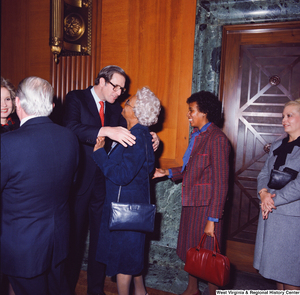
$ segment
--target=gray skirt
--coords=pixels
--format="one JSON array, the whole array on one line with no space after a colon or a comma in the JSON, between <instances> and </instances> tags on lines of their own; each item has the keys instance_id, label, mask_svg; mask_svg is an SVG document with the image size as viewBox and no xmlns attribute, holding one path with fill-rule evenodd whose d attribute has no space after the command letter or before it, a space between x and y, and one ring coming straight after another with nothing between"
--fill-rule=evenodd
<instances>
[{"instance_id":1,"label":"gray skirt","mask_svg":"<svg viewBox=\"0 0 300 295\"><path fill-rule=\"evenodd\" d=\"M254 263L254 268L258 269L260 274L265 278L274 280L278 282L295 286L300 286L300 217L283 215L275 213L270 213L267 220L263 220L260 213L258 227L255 246Z\"/></svg>"}]
</instances>

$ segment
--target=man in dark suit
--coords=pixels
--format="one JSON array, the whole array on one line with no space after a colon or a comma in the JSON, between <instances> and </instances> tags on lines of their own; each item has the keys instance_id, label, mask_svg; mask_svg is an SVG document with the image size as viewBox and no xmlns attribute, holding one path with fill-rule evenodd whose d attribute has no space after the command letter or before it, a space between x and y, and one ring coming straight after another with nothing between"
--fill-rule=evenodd
<instances>
[{"instance_id":1,"label":"man in dark suit","mask_svg":"<svg viewBox=\"0 0 300 295\"><path fill-rule=\"evenodd\" d=\"M91 157L97 136L104 136L107 138L106 143L106 150L109 150L113 141L121 143L124 146L135 144L135 138L126 127L126 122L121 114L122 108L116 100L119 96L125 92L126 73L119 66L107 66L100 71L95 81L95 85L84 90L77 90L69 92L66 97L64 125L72 130L77 136L79 140L81 149L79 172L73 207L73 217L71 223L71 244L70 255L68 261L67 273L72 290L74 291L76 286L81 266L83 255L84 244L86 237L86 222L88 217L90 233L87 276L88 282L88 294L95 295L99 294L104 295L105 265L100 263L95 260L97 246L100 227L101 215L105 197L105 179L100 169L95 163ZM159 141L155 133L154 150L158 147ZM104 107L104 122L102 122L100 114ZM105 103L100 107L100 102Z\"/></svg>"},{"instance_id":2,"label":"man in dark suit","mask_svg":"<svg viewBox=\"0 0 300 295\"><path fill-rule=\"evenodd\" d=\"M2 197L1 216L1 271L7 275L16 295L67 294L64 263L69 247L69 193L79 161L79 147L77 137L66 128L54 124L47 116L53 111L53 89L47 81L37 77L29 77L20 82L16 95L16 111L20 121L20 128L14 131L6 133L1 136L1 193Z\"/></svg>"},{"instance_id":3,"label":"man in dark suit","mask_svg":"<svg viewBox=\"0 0 300 295\"><path fill-rule=\"evenodd\" d=\"M105 197L105 182L104 177L100 169L94 162L91 155L98 136L107 136L113 140L118 141L124 144L134 144L135 137L125 128L126 124L124 119L121 115L122 108L116 100L125 90L126 74L122 69L116 66L108 66L100 71L95 81L95 85L84 90L77 90L69 92L66 97L65 108L64 125L72 130L77 136L79 140L81 150L78 180L75 189L75 197L72 209L73 213L71 221L71 244L70 253L67 270L67 275L72 289L74 292L82 263L84 245L86 234L87 216L89 220L90 238L88 258L88 268L87 272L88 280L88 294L104 294L105 265L96 262L95 258L99 232L103 204ZM104 101L104 124L101 120L99 112L101 110L100 101Z\"/></svg>"}]
</instances>

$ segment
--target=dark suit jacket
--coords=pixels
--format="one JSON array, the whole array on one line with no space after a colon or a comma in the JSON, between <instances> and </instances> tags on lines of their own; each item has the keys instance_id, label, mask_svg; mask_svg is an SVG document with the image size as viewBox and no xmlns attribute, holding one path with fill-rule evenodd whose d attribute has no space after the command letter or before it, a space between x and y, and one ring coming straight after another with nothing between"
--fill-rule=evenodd
<instances>
[{"instance_id":1,"label":"dark suit jacket","mask_svg":"<svg viewBox=\"0 0 300 295\"><path fill-rule=\"evenodd\" d=\"M91 87L84 90L77 90L69 92L66 97L65 106L65 113L63 123L66 127L72 130L77 136L79 140L81 148L80 155L80 164L77 184L78 194L80 195L85 193L94 178L96 172L97 166L92 159L91 155L92 155L98 132L102 126L98 110L91 92ZM115 104L105 103L105 126L115 127L120 126L126 127L126 122L122 115L121 116L122 109L118 102L113 103ZM111 144L107 138L108 145Z\"/></svg>"},{"instance_id":2,"label":"dark suit jacket","mask_svg":"<svg viewBox=\"0 0 300 295\"><path fill-rule=\"evenodd\" d=\"M182 167L172 168L173 178L171 178L175 181L183 179L182 186L182 206L208 206L208 216L221 219L228 189L229 167L229 162L230 144L227 138L221 130L212 123L207 130L201 133L196 137L189 161L185 170L181 173Z\"/></svg>"},{"instance_id":3,"label":"dark suit jacket","mask_svg":"<svg viewBox=\"0 0 300 295\"><path fill-rule=\"evenodd\" d=\"M1 188L2 200L1 213L2 217L1 224L1 271L8 275L29 278L39 275L51 266L52 258L56 264L66 258L68 250L69 228L69 208L68 204L69 192L78 163L79 151L77 137L69 130L55 124L47 117L37 117L29 120L17 130L1 135Z\"/></svg>"}]
</instances>

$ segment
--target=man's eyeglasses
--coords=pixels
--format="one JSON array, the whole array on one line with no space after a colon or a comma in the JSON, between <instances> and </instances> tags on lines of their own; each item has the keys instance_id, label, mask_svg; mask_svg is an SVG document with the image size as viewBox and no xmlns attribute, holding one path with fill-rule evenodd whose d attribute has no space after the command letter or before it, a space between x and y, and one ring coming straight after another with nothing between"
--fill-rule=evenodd
<instances>
[{"instance_id":1,"label":"man's eyeglasses","mask_svg":"<svg viewBox=\"0 0 300 295\"><path fill-rule=\"evenodd\" d=\"M126 90L127 89L118 85L115 85L109 81L109 82L113 87L113 91L117 92L117 91L121 90L121 94L123 94Z\"/></svg>"},{"instance_id":2,"label":"man's eyeglasses","mask_svg":"<svg viewBox=\"0 0 300 295\"><path fill-rule=\"evenodd\" d=\"M127 105L133 108L134 108L131 104L130 106L129 100L130 102L130 99L128 99L125 101L125 105Z\"/></svg>"}]
</instances>

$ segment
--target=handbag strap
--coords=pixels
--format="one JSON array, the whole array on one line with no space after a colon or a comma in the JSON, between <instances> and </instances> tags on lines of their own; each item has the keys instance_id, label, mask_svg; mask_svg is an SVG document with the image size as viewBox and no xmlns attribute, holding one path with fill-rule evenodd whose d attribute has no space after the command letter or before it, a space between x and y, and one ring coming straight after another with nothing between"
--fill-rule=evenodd
<instances>
[{"instance_id":1,"label":"handbag strap","mask_svg":"<svg viewBox=\"0 0 300 295\"><path fill-rule=\"evenodd\" d=\"M118 196L117 201L118 202L119 202L121 191L122 186L119 186Z\"/></svg>"},{"instance_id":2,"label":"handbag strap","mask_svg":"<svg viewBox=\"0 0 300 295\"><path fill-rule=\"evenodd\" d=\"M198 251L200 248L204 248L203 246L205 242L207 234L206 236L205 232L202 236L200 241L197 247ZM214 252L220 253L219 245L217 239L215 235L214 237Z\"/></svg>"},{"instance_id":3,"label":"handbag strap","mask_svg":"<svg viewBox=\"0 0 300 295\"><path fill-rule=\"evenodd\" d=\"M145 139L146 154L147 168L147 177L148 189L148 193L149 205L150 203L150 186L149 175L148 158L148 154L147 143L145 134L143 131L143 135ZM119 202L120 198L121 190L122 186L120 186L119 189L118 193L117 202Z\"/></svg>"},{"instance_id":4,"label":"handbag strap","mask_svg":"<svg viewBox=\"0 0 300 295\"><path fill-rule=\"evenodd\" d=\"M147 179L148 191L148 195L149 205L150 203L150 187L149 174L149 170L148 155L147 141L146 138L145 134L143 131L143 135L145 139L146 156L147 166Z\"/></svg>"}]
</instances>

